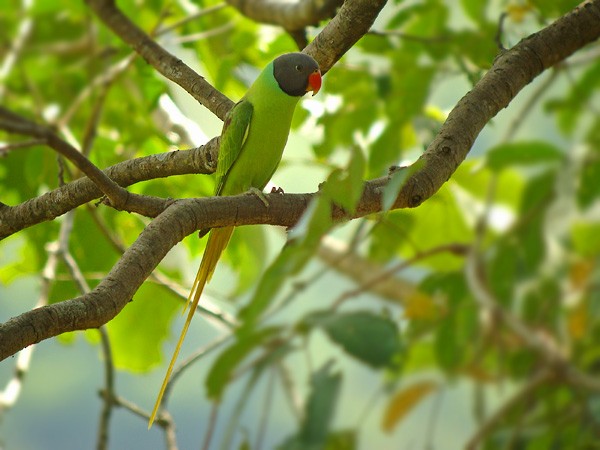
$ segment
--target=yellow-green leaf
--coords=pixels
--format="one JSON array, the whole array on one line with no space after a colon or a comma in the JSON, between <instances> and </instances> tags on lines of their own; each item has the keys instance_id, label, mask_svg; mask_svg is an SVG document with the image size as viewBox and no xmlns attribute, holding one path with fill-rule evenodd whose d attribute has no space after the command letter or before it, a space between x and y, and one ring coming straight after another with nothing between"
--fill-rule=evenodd
<instances>
[{"instance_id":1,"label":"yellow-green leaf","mask_svg":"<svg viewBox=\"0 0 600 450\"><path fill-rule=\"evenodd\" d=\"M414 383L396 393L388 404L382 422L382 430L390 434L398 424L423 400L431 393L438 388L438 384L432 381L422 380Z\"/></svg>"}]
</instances>

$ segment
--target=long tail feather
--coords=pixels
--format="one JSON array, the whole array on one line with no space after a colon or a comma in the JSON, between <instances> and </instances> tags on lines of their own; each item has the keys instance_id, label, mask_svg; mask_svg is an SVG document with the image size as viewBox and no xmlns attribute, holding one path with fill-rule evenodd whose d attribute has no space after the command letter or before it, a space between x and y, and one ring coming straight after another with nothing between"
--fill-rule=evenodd
<instances>
[{"instance_id":1,"label":"long tail feather","mask_svg":"<svg viewBox=\"0 0 600 450\"><path fill-rule=\"evenodd\" d=\"M225 227L211 230L205 251L189 297L188 298L188 304L191 299L191 306L178 341L160 390L149 421L148 428L152 426L161 403L165 390L170 378L181 347L198 304L205 285L211 278L222 252L228 244L234 228L232 227Z\"/></svg>"}]
</instances>

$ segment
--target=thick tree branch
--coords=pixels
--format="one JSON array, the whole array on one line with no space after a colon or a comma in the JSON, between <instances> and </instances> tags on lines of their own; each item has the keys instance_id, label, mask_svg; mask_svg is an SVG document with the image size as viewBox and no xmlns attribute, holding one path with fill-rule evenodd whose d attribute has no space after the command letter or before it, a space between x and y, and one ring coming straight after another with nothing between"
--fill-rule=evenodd
<instances>
[{"instance_id":1,"label":"thick tree branch","mask_svg":"<svg viewBox=\"0 0 600 450\"><path fill-rule=\"evenodd\" d=\"M388 0L346 0L336 15L303 51L310 55L319 63L323 75L361 38L367 33Z\"/></svg>"},{"instance_id":2,"label":"thick tree branch","mask_svg":"<svg viewBox=\"0 0 600 450\"><path fill-rule=\"evenodd\" d=\"M268 194L267 198L270 206L266 209L261 200L253 195L243 195L228 197L211 197L199 199L189 199L176 201L154 220L145 229L108 274L92 292L73 299L29 311L0 325L0 360L31 344L65 332L99 327L116 316L131 299L136 291L173 246L195 230L220 224L237 225L264 223L275 225L292 226L298 221L314 194ZM380 184L370 183L367 188L354 216L362 216L375 212L372 206L380 204ZM336 209L333 216L337 220L349 217L343 210Z\"/></svg>"},{"instance_id":3,"label":"thick tree branch","mask_svg":"<svg viewBox=\"0 0 600 450\"><path fill-rule=\"evenodd\" d=\"M293 31L300 30L308 26L315 26L322 20L328 19L334 15L335 9L343 3L343 0L298 0L294 1L262 0L225 0L228 4L234 7L247 17L257 22L271 24L280 26L288 31Z\"/></svg>"},{"instance_id":4,"label":"thick tree branch","mask_svg":"<svg viewBox=\"0 0 600 450\"><path fill-rule=\"evenodd\" d=\"M600 0L591 0L585 2L547 27L523 40L508 51L501 52L491 68L472 90L463 97L451 112L436 137L418 161L424 166L410 178L400 193L394 207L416 207L435 193L447 181L467 155L480 131L499 111L506 107L519 92L536 77L545 70L565 59L579 49L600 37Z\"/></svg>"},{"instance_id":5,"label":"thick tree branch","mask_svg":"<svg viewBox=\"0 0 600 450\"><path fill-rule=\"evenodd\" d=\"M224 120L226 113L233 107L233 102L213 87L201 76L179 59L164 49L131 21L117 8L113 0L85 0L88 5L103 22L107 26L118 36L131 47L161 74L170 80L178 84L200 103L221 119Z\"/></svg>"},{"instance_id":6,"label":"thick tree branch","mask_svg":"<svg viewBox=\"0 0 600 450\"><path fill-rule=\"evenodd\" d=\"M204 146L189 150L163 153L126 161L107 168L104 172L107 177L119 185L125 187L143 181L164 177L187 174L209 174L214 172L218 150L218 137L210 141ZM72 182L15 206L0 205L0 240L23 229L44 221L52 220L75 208L102 196L102 191L88 178L81 178ZM153 210L146 210L146 216L155 217L167 207L167 200L156 199L152 202Z\"/></svg>"}]
</instances>

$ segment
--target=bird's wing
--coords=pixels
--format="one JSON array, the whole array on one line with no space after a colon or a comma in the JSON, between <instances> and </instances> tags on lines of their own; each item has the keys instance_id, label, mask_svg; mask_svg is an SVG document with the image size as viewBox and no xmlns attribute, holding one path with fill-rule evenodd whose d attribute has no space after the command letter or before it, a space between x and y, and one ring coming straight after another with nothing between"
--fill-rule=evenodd
<instances>
[{"instance_id":1,"label":"bird's wing","mask_svg":"<svg viewBox=\"0 0 600 450\"><path fill-rule=\"evenodd\" d=\"M247 100L240 100L234 107L227 116L222 130L218 162L216 173L217 179L215 191L215 195L220 195L231 168L239 155L248 135L253 111L253 106L251 102Z\"/></svg>"}]
</instances>

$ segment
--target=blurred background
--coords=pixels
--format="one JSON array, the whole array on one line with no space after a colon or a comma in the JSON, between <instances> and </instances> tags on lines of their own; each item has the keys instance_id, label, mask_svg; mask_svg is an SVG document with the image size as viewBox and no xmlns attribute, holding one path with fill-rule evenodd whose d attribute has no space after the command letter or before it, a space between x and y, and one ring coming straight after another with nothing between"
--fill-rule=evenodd
<instances>
[{"instance_id":1,"label":"blurred background","mask_svg":"<svg viewBox=\"0 0 600 450\"><path fill-rule=\"evenodd\" d=\"M294 232L264 225L238 228L201 303L213 313L196 315L178 361L198 356L178 377L165 405L173 421L147 431L147 420L184 320L179 313L192 283L206 242L193 234L175 247L125 308L103 331L110 356L98 330L72 333L37 344L28 358L18 354L0 363L0 447L7 449L160 449L164 448L259 449L451 449L470 448L501 449L595 448L600 431L598 371L598 256L600 249L598 96L600 47L594 43L543 74L521 92L479 135L468 157L441 190L416 209L391 211L332 226L327 219L332 200L352 210L363 181L386 175L389 166L412 164L431 142L450 111L492 65L500 44L509 48L572 9L578 1L389 1L369 33L324 77L323 91L299 104L283 161L270 184L290 193L315 192L325 180L325 194L311 206ZM34 0L12 1L0 11L0 104L34 121L53 125L61 137L80 149L90 142L89 157L100 169L145 156L197 147L220 133L222 122L138 57L81 3ZM0 241L0 321L5 321L42 303L62 301L82 294L77 272L93 289L150 220L90 203L54 220L29 227ZM297 50L298 34L292 37L279 26L262 24L219 1L125 2L118 5L128 17L234 101L240 98L260 70L278 54ZM76 179L80 174L47 147L0 130L0 202L14 206ZM197 174L156 179L130 186L130 192L176 198L211 196L214 177ZM248 335L231 331L245 305L265 305ZM329 22L326 17L305 31L309 41ZM102 398L107 386L115 397L108 405ZM101 424L107 404L111 417Z\"/></svg>"}]
</instances>

